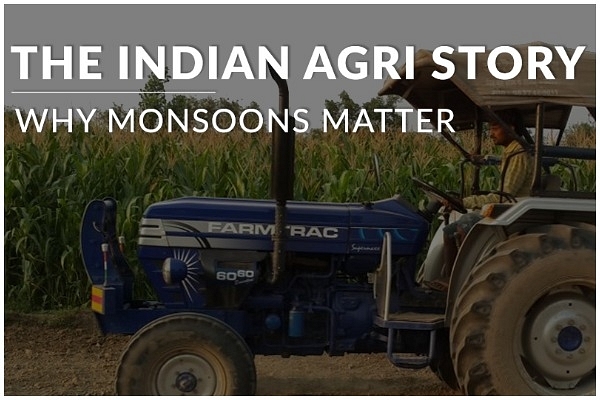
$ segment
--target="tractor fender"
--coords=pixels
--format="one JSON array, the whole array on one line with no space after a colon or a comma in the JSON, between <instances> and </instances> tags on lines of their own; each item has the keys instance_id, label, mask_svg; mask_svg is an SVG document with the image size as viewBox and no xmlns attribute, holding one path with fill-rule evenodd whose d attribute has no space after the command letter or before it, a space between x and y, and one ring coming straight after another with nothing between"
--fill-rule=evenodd
<instances>
[{"instance_id":1,"label":"tractor fender","mask_svg":"<svg viewBox=\"0 0 600 400\"><path fill-rule=\"evenodd\" d=\"M518 203L512 205L496 218L484 218L473 227L467 235L459 250L451 276L447 300L446 315L446 324L449 325L451 319L455 301L474 266L478 263L480 259L498 243L505 240L511 235L535 226L560 223L569 225L580 224L595 225L596 199L553 198L528 197L519 199Z\"/></svg>"},{"instance_id":2,"label":"tractor fender","mask_svg":"<svg viewBox=\"0 0 600 400\"><path fill-rule=\"evenodd\" d=\"M507 235L502 226L491 224L495 221L489 218L485 218L473 227L466 236L459 250L451 276L448 292L446 311L446 325L449 326L452 316L452 311L456 300L472 269L484 255L494 247L499 242L506 240Z\"/></svg>"}]
</instances>

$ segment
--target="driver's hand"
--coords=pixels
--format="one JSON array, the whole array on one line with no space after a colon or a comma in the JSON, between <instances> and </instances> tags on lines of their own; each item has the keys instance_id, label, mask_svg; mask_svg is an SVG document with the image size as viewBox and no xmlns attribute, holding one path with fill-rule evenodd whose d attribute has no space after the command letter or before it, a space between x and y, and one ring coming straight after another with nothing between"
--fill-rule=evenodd
<instances>
[{"instance_id":1,"label":"driver's hand","mask_svg":"<svg viewBox=\"0 0 600 400\"><path fill-rule=\"evenodd\" d=\"M478 165L483 165L485 157L483 155L479 154L471 154L470 156L470 160L473 164Z\"/></svg>"},{"instance_id":2,"label":"driver's hand","mask_svg":"<svg viewBox=\"0 0 600 400\"><path fill-rule=\"evenodd\" d=\"M445 199L442 199L440 200L442 204L445 208L449 210L452 210L456 207L453 207L453 205L449 200ZM461 200L458 198L456 198L457 201L462 204L462 200Z\"/></svg>"}]
</instances>

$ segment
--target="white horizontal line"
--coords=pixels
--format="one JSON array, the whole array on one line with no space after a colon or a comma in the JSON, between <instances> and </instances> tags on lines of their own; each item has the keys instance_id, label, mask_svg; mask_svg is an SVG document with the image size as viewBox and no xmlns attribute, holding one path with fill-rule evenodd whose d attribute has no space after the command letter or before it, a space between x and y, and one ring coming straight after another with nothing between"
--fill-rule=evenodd
<instances>
[{"instance_id":1,"label":"white horizontal line","mask_svg":"<svg viewBox=\"0 0 600 400\"><path fill-rule=\"evenodd\" d=\"M216 94L216 91L12 91L11 94Z\"/></svg>"}]
</instances>

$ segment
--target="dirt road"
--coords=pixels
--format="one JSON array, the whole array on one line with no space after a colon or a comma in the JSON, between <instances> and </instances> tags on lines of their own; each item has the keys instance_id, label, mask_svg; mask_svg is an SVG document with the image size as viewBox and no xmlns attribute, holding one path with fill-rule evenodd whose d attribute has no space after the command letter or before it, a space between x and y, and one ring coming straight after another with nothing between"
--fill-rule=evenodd
<instances>
[{"instance_id":1,"label":"dirt road","mask_svg":"<svg viewBox=\"0 0 600 400\"><path fill-rule=\"evenodd\" d=\"M127 336L102 336L97 329L91 312L79 311L39 315L5 314L4 345L4 395L114 395L114 375L120 355L129 340ZM418 370L402 370L391 365L383 354L370 354L339 357L319 356L282 358L274 356L256 356L258 380L257 395L459 395L447 387L428 369Z\"/></svg>"}]
</instances>

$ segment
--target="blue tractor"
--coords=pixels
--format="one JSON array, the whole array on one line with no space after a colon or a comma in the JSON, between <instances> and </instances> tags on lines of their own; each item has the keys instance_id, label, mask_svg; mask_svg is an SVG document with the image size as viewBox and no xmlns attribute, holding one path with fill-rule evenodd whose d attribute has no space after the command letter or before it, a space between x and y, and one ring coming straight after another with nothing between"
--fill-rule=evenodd
<instances>
[{"instance_id":1,"label":"blue tractor","mask_svg":"<svg viewBox=\"0 0 600 400\"><path fill-rule=\"evenodd\" d=\"M257 386L253 355L309 355L384 352L395 366L406 368L431 367L443 381L467 394L583 394L595 392L595 194L548 184L552 167L570 159L595 160L595 149L565 147L560 143L572 106L584 106L595 116L595 53L584 53L577 65L574 80L532 81L528 89L521 79L502 82L498 89L482 67L474 81L458 73L446 81L430 78L436 67L428 50L415 54L415 80L387 80L380 94L400 94L416 108L432 109L452 108L455 128L474 130L475 153L480 152L484 122L506 107L518 107L535 136L520 138L535 156L536 168L530 197L509 200L481 210L485 217L472 229L461 246L446 293L423 289L420 282L439 276L441 265L441 233L428 234L445 198L460 212L467 212L456 198L416 178L414 183L428 193L429 203L420 209L404 200L401 195L378 201L343 204L293 201L294 135L281 131L273 133L272 200L184 197L153 204L146 209L140 224L137 254L156 296L154 300L134 299L134 274L123 253L116 228L117 200L110 198L91 201L84 212L81 229L81 251L91 284L91 304L103 333L133 334L121 358L116 381L116 392L123 395L253 395ZM495 158L475 156L460 146L449 132L441 132L478 170ZM278 85L282 112L288 108L287 83L272 73ZM543 135L550 129L558 130L559 136L550 145ZM444 213L446 221L455 217L456 211ZM457 55L455 65L467 62ZM476 176L472 190L479 189ZM426 249L425 262L418 262ZM527 46L515 47L524 53Z\"/></svg>"}]
</instances>

